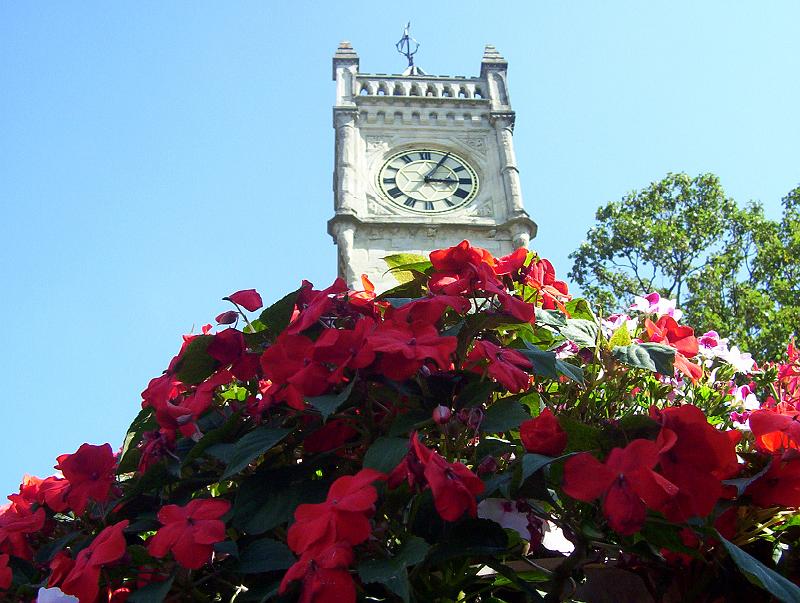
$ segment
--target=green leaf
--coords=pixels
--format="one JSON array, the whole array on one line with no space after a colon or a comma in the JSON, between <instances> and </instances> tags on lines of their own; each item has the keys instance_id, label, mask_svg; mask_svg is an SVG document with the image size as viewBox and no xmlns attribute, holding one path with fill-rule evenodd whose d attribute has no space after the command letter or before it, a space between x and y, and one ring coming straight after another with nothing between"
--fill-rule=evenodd
<instances>
[{"instance_id":1,"label":"green leaf","mask_svg":"<svg viewBox=\"0 0 800 603\"><path fill-rule=\"evenodd\" d=\"M346 402L352 392L356 380L352 379L348 385L338 394L333 394L314 397L306 400L321 413L324 422L326 422L329 416L335 412L340 406Z\"/></svg>"},{"instance_id":2,"label":"green leaf","mask_svg":"<svg viewBox=\"0 0 800 603\"><path fill-rule=\"evenodd\" d=\"M296 559L286 544L270 538L265 538L256 541L247 546L241 553L239 562L237 566L237 571L244 574L250 574L263 573L272 571L285 570L295 563Z\"/></svg>"},{"instance_id":3,"label":"green leaf","mask_svg":"<svg viewBox=\"0 0 800 603\"><path fill-rule=\"evenodd\" d=\"M410 596L410 588L406 568L419 563L424 559L430 547L422 538L414 536L406 541L394 557L387 559L380 559L367 561L359 565L357 569L361 581L365 583L382 583L392 592L408 603Z\"/></svg>"},{"instance_id":4,"label":"green leaf","mask_svg":"<svg viewBox=\"0 0 800 603\"><path fill-rule=\"evenodd\" d=\"M568 439L566 451L570 452L589 451L600 448L604 448L608 437L600 429L580 422L561 414L558 418L559 425L567 432Z\"/></svg>"},{"instance_id":5,"label":"green leaf","mask_svg":"<svg viewBox=\"0 0 800 603\"><path fill-rule=\"evenodd\" d=\"M397 466L408 452L409 448L409 440L406 438L388 437L381 437L376 439L367 451L364 457L363 466L366 468L371 468L384 473L388 473Z\"/></svg>"},{"instance_id":6,"label":"green leaf","mask_svg":"<svg viewBox=\"0 0 800 603\"><path fill-rule=\"evenodd\" d=\"M127 600L132 603L162 603L168 594L170 590L175 577L174 574L163 582L151 583L131 593Z\"/></svg>"},{"instance_id":7,"label":"green leaf","mask_svg":"<svg viewBox=\"0 0 800 603\"><path fill-rule=\"evenodd\" d=\"M207 353L207 348L214 339L214 335L200 335L195 337L190 341L177 364L176 377L184 383L191 384L197 384L203 381L214 372L219 363Z\"/></svg>"},{"instance_id":8,"label":"green leaf","mask_svg":"<svg viewBox=\"0 0 800 603\"><path fill-rule=\"evenodd\" d=\"M596 323L597 319L591 308L586 300L581 298L576 298L565 303L565 306L570 315L574 319L585 319Z\"/></svg>"},{"instance_id":9,"label":"green leaf","mask_svg":"<svg viewBox=\"0 0 800 603\"><path fill-rule=\"evenodd\" d=\"M291 429L281 429L262 426L248 433L236 442L232 457L223 474L220 480L224 480L239 472L243 469L259 456L265 453L292 431Z\"/></svg>"},{"instance_id":10,"label":"green leaf","mask_svg":"<svg viewBox=\"0 0 800 603\"><path fill-rule=\"evenodd\" d=\"M559 331L562 336L572 341L581 348L592 348L596 347L599 331L599 327L594 321L585 319L568 319L565 327L561 328Z\"/></svg>"},{"instance_id":11,"label":"green leaf","mask_svg":"<svg viewBox=\"0 0 800 603\"><path fill-rule=\"evenodd\" d=\"M671 375L674 371L673 365L676 349L657 343L642 343L640 344L632 344L625 346L619 346L612 349L612 353L616 359L627 365L652 371L667 375Z\"/></svg>"},{"instance_id":12,"label":"green leaf","mask_svg":"<svg viewBox=\"0 0 800 603\"><path fill-rule=\"evenodd\" d=\"M136 447L141 440L143 432L156 429L158 425L155 419L153 408L149 407L141 410L130 425L125 437L120 455L120 460L118 465L117 472L119 474L132 472L136 470L140 453Z\"/></svg>"},{"instance_id":13,"label":"green leaf","mask_svg":"<svg viewBox=\"0 0 800 603\"><path fill-rule=\"evenodd\" d=\"M560 310L545 310L536 306L535 311L535 321L537 325L542 325L560 329L567 325L567 318Z\"/></svg>"},{"instance_id":14,"label":"green leaf","mask_svg":"<svg viewBox=\"0 0 800 603\"><path fill-rule=\"evenodd\" d=\"M237 558L239 557L239 554L237 542L230 540L225 540L227 541L217 542L213 546L215 553L227 555Z\"/></svg>"},{"instance_id":15,"label":"green leaf","mask_svg":"<svg viewBox=\"0 0 800 603\"><path fill-rule=\"evenodd\" d=\"M194 460L204 453L209 447L223 442L231 436L238 428L241 424L241 412L236 412L230 416L224 424L216 429L206 432L200 440L188 451L181 464L182 468L187 466Z\"/></svg>"},{"instance_id":16,"label":"green leaf","mask_svg":"<svg viewBox=\"0 0 800 603\"><path fill-rule=\"evenodd\" d=\"M505 553L508 546L508 536L500 525L491 520L470 518L462 521L454 526L447 540L439 542L431 548L425 560L426 564L434 565L454 558L476 556L495 556Z\"/></svg>"},{"instance_id":17,"label":"green leaf","mask_svg":"<svg viewBox=\"0 0 800 603\"><path fill-rule=\"evenodd\" d=\"M265 325L265 330L273 341L289 324L294 309L299 290L288 294L264 310L260 313L259 321Z\"/></svg>"},{"instance_id":18,"label":"green leaf","mask_svg":"<svg viewBox=\"0 0 800 603\"><path fill-rule=\"evenodd\" d=\"M535 374L553 379L557 379L563 375L579 383L583 383L583 369L557 358L554 352L542 350L525 341L526 348L517 350L526 355L533 364L533 370Z\"/></svg>"},{"instance_id":19,"label":"green leaf","mask_svg":"<svg viewBox=\"0 0 800 603\"><path fill-rule=\"evenodd\" d=\"M627 324L623 324L616 329L609 340L608 344L611 349L620 346L626 346L631 345L632 341Z\"/></svg>"},{"instance_id":20,"label":"green leaf","mask_svg":"<svg viewBox=\"0 0 800 603\"><path fill-rule=\"evenodd\" d=\"M550 457L542 455L528 453L523 456L522 463L522 483L532 475L549 464L564 457Z\"/></svg>"},{"instance_id":21,"label":"green leaf","mask_svg":"<svg viewBox=\"0 0 800 603\"><path fill-rule=\"evenodd\" d=\"M480 427L483 432L494 433L504 432L513 429L518 429L522 422L531 418L525 406L520 403L517 399L511 398L504 398L493 403L487 410Z\"/></svg>"},{"instance_id":22,"label":"green leaf","mask_svg":"<svg viewBox=\"0 0 800 603\"><path fill-rule=\"evenodd\" d=\"M768 567L717 533L718 537L738 567L751 583L762 588L779 600L785 603L797 603L800 599L800 587Z\"/></svg>"},{"instance_id":23,"label":"green leaf","mask_svg":"<svg viewBox=\"0 0 800 603\"><path fill-rule=\"evenodd\" d=\"M400 415L393 421L388 434L390 436L400 436L406 434L411 431L420 424L431 420L431 413L415 409Z\"/></svg>"},{"instance_id":24,"label":"green leaf","mask_svg":"<svg viewBox=\"0 0 800 603\"><path fill-rule=\"evenodd\" d=\"M387 272L391 273L397 279L398 283L403 284L413 281L415 278L415 274L424 274L432 265L428 258L417 254L402 253L387 256L383 258L388 267Z\"/></svg>"}]
</instances>

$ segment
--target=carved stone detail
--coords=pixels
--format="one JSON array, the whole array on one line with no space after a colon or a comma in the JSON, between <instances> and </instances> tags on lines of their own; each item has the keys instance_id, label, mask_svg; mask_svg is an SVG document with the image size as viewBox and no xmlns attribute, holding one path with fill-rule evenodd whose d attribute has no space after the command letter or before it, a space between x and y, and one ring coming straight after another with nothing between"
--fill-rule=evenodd
<instances>
[{"instance_id":1,"label":"carved stone detail","mask_svg":"<svg viewBox=\"0 0 800 603\"><path fill-rule=\"evenodd\" d=\"M487 145L486 138L482 136L469 136L467 137L459 137L460 141L475 151L479 152L483 155L486 155L487 149Z\"/></svg>"},{"instance_id":2,"label":"carved stone detail","mask_svg":"<svg viewBox=\"0 0 800 603\"><path fill-rule=\"evenodd\" d=\"M386 136L370 135L365 137L366 147L368 153L373 153L377 151L382 152L388 150L391 144L392 138L391 136Z\"/></svg>"}]
</instances>

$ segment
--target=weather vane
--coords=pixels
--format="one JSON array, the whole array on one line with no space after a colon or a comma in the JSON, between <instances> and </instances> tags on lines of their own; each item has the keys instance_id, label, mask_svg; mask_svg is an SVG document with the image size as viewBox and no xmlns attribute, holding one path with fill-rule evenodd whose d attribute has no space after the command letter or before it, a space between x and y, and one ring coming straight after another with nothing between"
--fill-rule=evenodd
<instances>
[{"instance_id":1,"label":"weather vane","mask_svg":"<svg viewBox=\"0 0 800 603\"><path fill-rule=\"evenodd\" d=\"M403 54L408 59L408 68L413 71L414 65L413 55L418 51L420 45L417 40L410 36L409 32L411 24L410 20L405 27L402 38L397 42L396 47L399 53Z\"/></svg>"}]
</instances>

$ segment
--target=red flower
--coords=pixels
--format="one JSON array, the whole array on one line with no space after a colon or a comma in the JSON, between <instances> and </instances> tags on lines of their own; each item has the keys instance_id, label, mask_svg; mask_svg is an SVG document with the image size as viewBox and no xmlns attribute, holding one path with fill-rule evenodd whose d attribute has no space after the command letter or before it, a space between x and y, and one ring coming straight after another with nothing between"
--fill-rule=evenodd
<instances>
[{"instance_id":1,"label":"red flower","mask_svg":"<svg viewBox=\"0 0 800 603\"><path fill-rule=\"evenodd\" d=\"M229 328L221 331L215 335L206 350L209 355L223 365L229 365L239 359L246 349L244 337L243 333L233 328Z\"/></svg>"},{"instance_id":2,"label":"red flower","mask_svg":"<svg viewBox=\"0 0 800 603\"><path fill-rule=\"evenodd\" d=\"M780 405L776 408L756 410L750 413L749 424L755 438L756 448L761 452L767 454L780 454L789 449L800 449L800 411Z\"/></svg>"},{"instance_id":3,"label":"red flower","mask_svg":"<svg viewBox=\"0 0 800 603\"><path fill-rule=\"evenodd\" d=\"M571 297L568 292L568 288L566 282L555 280L555 270L551 262L545 259L541 259L531 263L525 271L525 284L533 288L540 296L541 304L544 309L554 309L557 307L566 314L568 314L563 302L569 301Z\"/></svg>"},{"instance_id":4,"label":"red flower","mask_svg":"<svg viewBox=\"0 0 800 603\"><path fill-rule=\"evenodd\" d=\"M265 393L276 401L284 401L293 408L301 411L305 406L304 397L322 395L328 388L329 370L322 364L314 360L314 342L302 335L292 335L285 332L262 354L260 361L264 376L273 383Z\"/></svg>"},{"instance_id":5,"label":"red flower","mask_svg":"<svg viewBox=\"0 0 800 603\"><path fill-rule=\"evenodd\" d=\"M456 295L473 292L477 289L487 289L496 290L502 287L494 271L495 260L487 250L472 246L466 240L453 247L446 249L433 251L430 255L431 262L435 271L429 281L429 289L435 293L443 293L447 295Z\"/></svg>"},{"instance_id":6,"label":"red flower","mask_svg":"<svg viewBox=\"0 0 800 603\"><path fill-rule=\"evenodd\" d=\"M705 517L711 512L718 499L725 493L722 480L733 477L739 470L733 437L738 437L738 432L725 432L711 426L703 412L694 405L685 405L651 412L662 425L662 431L659 435L659 461L662 474L679 488L679 492L662 511L671 521L684 521L692 517Z\"/></svg>"},{"instance_id":7,"label":"red flower","mask_svg":"<svg viewBox=\"0 0 800 603\"><path fill-rule=\"evenodd\" d=\"M12 572L10 567L8 567L9 555L3 553L0 557L0 590L7 590L11 586L12 582Z\"/></svg>"},{"instance_id":8,"label":"red flower","mask_svg":"<svg viewBox=\"0 0 800 603\"><path fill-rule=\"evenodd\" d=\"M461 463L450 463L434 451L425 447L419 442L418 435L414 433L411 440L412 447L408 455L393 471L390 477L390 487L396 487L402 481L403 477L407 478L410 485L423 487L426 483L431 489L436 510L445 521L456 521L466 512L474 518L477 513L476 496L484 490L485 486L478 476Z\"/></svg>"},{"instance_id":9,"label":"red flower","mask_svg":"<svg viewBox=\"0 0 800 603\"><path fill-rule=\"evenodd\" d=\"M157 421L161 427L170 430L179 430L185 437L191 437L199 433L195 422L211 405L216 388L229 383L233 380L233 375L228 370L223 370L216 373L196 387L192 393L176 399L176 403L169 402L159 403L155 405Z\"/></svg>"},{"instance_id":10,"label":"red flower","mask_svg":"<svg viewBox=\"0 0 800 603\"><path fill-rule=\"evenodd\" d=\"M298 561L288 569L279 587L279 594L285 594L291 581L302 580L302 590L298 603L354 603L356 599L356 591L354 582L346 568L353 563L354 557L351 547L346 543L341 542L332 545L320 551L304 553Z\"/></svg>"},{"instance_id":11,"label":"red flower","mask_svg":"<svg viewBox=\"0 0 800 603\"><path fill-rule=\"evenodd\" d=\"M483 359L489 364L487 368L489 376L502 384L510 391L515 393L527 390L530 385L530 375L522 369L532 369L532 363L518 351L501 347L485 340L478 340L469 354L465 368L477 373L483 373Z\"/></svg>"},{"instance_id":12,"label":"red flower","mask_svg":"<svg viewBox=\"0 0 800 603\"><path fill-rule=\"evenodd\" d=\"M287 541L290 548L296 553L319 552L339 542L355 545L366 541L372 531L368 517L372 513L374 504L377 499L377 492L371 484L376 481L385 479L385 475L372 469L363 469L354 475L341 477L334 481L329 490L326 502L319 504L300 504L294 514L296 522L288 529Z\"/></svg>"},{"instance_id":13,"label":"red flower","mask_svg":"<svg viewBox=\"0 0 800 603\"><path fill-rule=\"evenodd\" d=\"M369 346L365 345L365 339L375 328L375 322L370 318L366 317L356 321L354 329L324 329L314 344L313 356L314 360L334 365L335 369L328 379L330 383L338 383L342 381L345 369L350 368L356 369L365 367L372 363L375 357L375 353Z\"/></svg>"},{"instance_id":14,"label":"red flower","mask_svg":"<svg viewBox=\"0 0 800 603\"><path fill-rule=\"evenodd\" d=\"M398 381L408 378L418 370L426 359L432 359L440 369L446 370L452 364L451 357L457 346L457 338L450 336L440 336L438 330L433 326L423 322L407 323L395 321L385 321L368 338L368 345L372 351L383 353L378 366L378 371L390 378Z\"/></svg>"},{"instance_id":15,"label":"red flower","mask_svg":"<svg viewBox=\"0 0 800 603\"><path fill-rule=\"evenodd\" d=\"M95 601L99 591L98 583L102 566L110 564L122 558L126 551L126 542L122 531L128 526L128 520L124 520L106 528L98 534L89 546L81 550L76 557L74 565L61 586L62 592L78 597L81 602L91 603Z\"/></svg>"},{"instance_id":16,"label":"red flower","mask_svg":"<svg viewBox=\"0 0 800 603\"><path fill-rule=\"evenodd\" d=\"M333 297L348 290L343 279L337 278L331 286L326 289L319 291L314 290L312 284L307 281L303 281L303 285L297 296L295 312L291 323L284 332L288 334L296 335L318 322L321 317L333 307Z\"/></svg>"},{"instance_id":17,"label":"red flower","mask_svg":"<svg viewBox=\"0 0 800 603\"><path fill-rule=\"evenodd\" d=\"M785 461L775 458L772 462L767 472L747 488L746 493L750 495L754 503L762 507L771 507L775 506L786 507L800 507L800 459Z\"/></svg>"},{"instance_id":18,"label":"red flower","mask_svg":"<svg viewBox=\"0 0 800 603\"><path fill-rule=\"evenodd\" d=\"M155 557L163 558L170 550L180 565L189 569L198 569L210 561L214 544L225 540L225 524L220 518L230 510L230 502L220 499L194 499L184 506L166 505L159 510L157 517L163 525L148 543L148 552Z\"/></svg>"},{"instance_id":19,"label":"red flower","mask_svg":"<svg viewBox=\"0 0 800 603\"><path fill-rule=\"evenodd\" d=\"M471 301L461 296L449 295L432 295L406 304L399 308L393 308L386 312L386 317L398 321L410 323L421 322L433 325L440 320L445 311L448 307L454 309L458 314L463 314L471 308Z\"/></svg>"},{"instance_id":20,"label":"red flower","mask_svg":"<svg viewBox=\"0 0 800 603\"><path fill-rule=\"evenodd\" d=\"M674 362L674 367L695 381L702 375L702 368L698 365L691 363L687 359L697 355L699 348L699 344L692 328L687 326L679 326L673 317L666 315L662 315L655 324L649 318L645 320L645 326L647 330L649 342L661 343L677 349Z\"/></svg>"},{"instance_id":21,"label":"red flower","mask_svg":"<svg viewBox=\"0 0 800 603\"><path fill-rule=\"evenodd\" d=\"M658 448L654 442L642 439L635 439L623 449L614 447L604 464L586 452L569 458L565 464L562 488L569 496L588 503L598 498L603 497L603 512L612 528L623 535L633 534L641 528L646 518L646 508L660 509L678 490L674 485L652 470L658 461Z\"/></svg>"},{"instance_id":22,"label":"red flower","mask_svg":"<svg viewBox=\"0 0 800 603\"><path fill-rule=\"evenodd\" d=\"M67 503L78 516L84 512L89 499L102 503L108 500L111 487L115 480L114 470L116 466L116 459L110 445L95 446L84 442L75 453L62 455L56 458L58 463L55 468L61 471L65 478L69 481L70 489L67 495Z\"/></svg>"},{"instance_id":23,"label":"red flower","mask_svg":"<svg viewBox=\"0 0 800 603\"><path fill-rule=\"evenodd\" d=\"M263 302L259 293L254 289L248 289L239 291L223 299L226 299L242 307L251 312L257 310L263 306Z\"/></svg>"},{"instance_id":24,"label":"red flower","mask_svg":"<svg viewBox=\"0 0 800 603\"><path fill-rule=\"evenodd\" d=\"M32 552L25 535L40 531L44 525L45 519L45 511L41 507L33 511L33 503L26 501L21 495L17 494L8 497L11 502L0 509L0 550L28 560L32 559Z\"/></svg>"},{"instance_id":25,"label":"red flower","mask_svg":"<svg viewBox=\"0 0 800 603\"><path fill-rule=\"evenodd\" d=\"M549 456L556 456L563 452L567 443L567 433L561 428L559 423L549 408L545 408L537 417L523 422L520 427L520 437L527 452Z\"/></svg>"},{"instance_id":26,"label":"red flower","mask_svg":"<svg viewBox=\"0 0 800 603\"><path fill-rule=\"evenodd\" d=\"M310 436L306 438L303 445L304 451L312 454L322 452L330 451L338 448L359 434L357 430L353 428L351 424L343 419L332 419Z\"/></svg>"},{"instance_id":27,"label":"red flower","mask_svg":"<svg viewBox=\"0 0 800 603\"><path fill-rule=\"evenodd\" d=\"M528 255L528 249L521 247L515 250L511 253L495 260L494 268L495 272L498 276L507 275L515 276L523 267Z\"/></svg>"}]
</instances>

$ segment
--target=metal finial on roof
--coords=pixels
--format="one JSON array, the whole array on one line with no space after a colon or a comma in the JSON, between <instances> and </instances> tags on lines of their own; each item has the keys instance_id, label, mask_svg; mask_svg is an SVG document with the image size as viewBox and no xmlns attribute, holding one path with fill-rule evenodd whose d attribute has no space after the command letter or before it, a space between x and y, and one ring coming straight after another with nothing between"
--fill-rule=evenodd
<instances>
[{"instance_id":1,"label":"metal finial on roof","mask_svg":"<svg viewBox=\"0 0 800 603\"><path fill-rule=\"evenodd\" d=\"M399 53L405 56L408 61L408 66L402 75L423 75L426 73L418 67L414 65L414 56L418 50L420 45L417 40L410 36L410 28L411 24L410 20L404 28L402 38L396 43L396 47Z\"/></svg>"}]
</instances>

